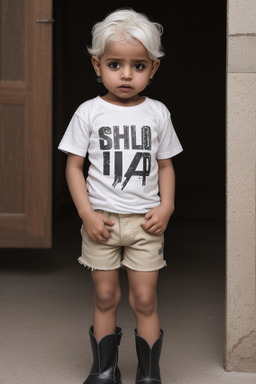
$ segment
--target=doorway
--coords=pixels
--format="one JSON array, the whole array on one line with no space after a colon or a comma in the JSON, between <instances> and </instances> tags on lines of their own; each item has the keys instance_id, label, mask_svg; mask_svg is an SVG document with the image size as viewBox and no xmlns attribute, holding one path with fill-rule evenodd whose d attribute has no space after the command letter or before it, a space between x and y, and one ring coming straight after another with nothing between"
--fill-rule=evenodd
<instances>
[{"instance_id":1,"label":"doorway","mask_svg":"<svg viewBox=\"0 0 256 384\"><path fill-rule=\"evenodd\" d=\"M171 112L174 125L184 148L184 153L174 160L177 180L176 209L174 217L178 219L183 218L206 220L223 220L225 208L225 71L226 9L225 2L215 2L214 7L202 0L191 2L187 0L176 0L168 4L160 1L157 8L147 2L130 1L128 5L140 12L146 13L150 18L159 22L164 26L163 45L166 55L162 61L160 68L151 85L146 89L145 94L164 102ZM80 103L99 94L104 94L104 88L96 82L96 78L86 48L91 43L91 29L95 22L103 18L108 12L127 5L127 2L112 1L110 7L107 2L98 6L91 3L90 8L81 0L75 2L54 0L55 35L54 42L54 152L54 211L57 215L64 207L72 205L64 177L65 157L57 153L56 148L73 113Z\"/></svg>"},{"instance_id":2,"label":"doorway","mask_svg":"<svg viewBox=\"0 0 256 384\"><path fill-rule=\"evenodd\" d=\"M175 0L168 3L159 1L157 7L147 2L130 1L129 6L140 12L144 12L152 19L161 23L164 27L163 44L166 55L152 83L144 92L150 97L158 99L165 103L171 112L174 125L185 151L174 159L176 175L176 208L167 230L165 251L168 255L168 268L162 272L163 279L159 281L160 310L163 314L163 326L170 330L170 342L174 343L176 353L172 357L174 366L180 366L179 356L184 356L187 364L197 364L211 370L210 365L213 361L222 367L224 363L224 341L225 335L224 322L225 280L225 103L226 49L226 5L223 1L211 3L203 1ZM128 3L113 0L110 5L106 3L87 6L85 2L81 0L75 2L54 0L55 20L55 76L54 139L56 148L72 115L79 104L88 99L104 93L104 89L97 82L86 48L91 43L91 29L95 22L104 18L107 13ZM80 223L67 189L64 172L66 158L55 150L54 209L56 222L67 215L73 219L78 233ZM195 356L192 363L190 359L191 355ZM126 281L124 276L123 284L126 288ZM186 347L189 339L190 347ZM79 235L75 238L80 242ZM200 344L201 352L197 351ZM180 367L180 372L185 371Z\"/></svg>"},{"instance_id":3,"label":"doorway","mask_svg":"<svg viewBox=\"0 0 256 384\"><path fill-rule=\"evenodd\" d=\"M212 382L227 384L241 383L241 377L224 373L224 346L225 224L225 64L226 16L225 1L214 2L214 6L203 0L174 0L168 4L159 1L156 7L145 1L130 1L128 5L160 22L164 27L163 44L166 55L154 80L146 92L148 96L163 101L171 111L175 127L185 151L174 159L177 181L176 210L167 229L165 251L169 267L162 270L159 282L159 308L162 328L166 331L161 363L164 382L188 382L205 383L205 376ZM1 280L0 299L4 308L1 323L2 334L1 343L3 362L2 377L10 384L17 383L17 375L23 383L36 382L43 377L47 383L83 382L91 363L91 356L88 346L88 328L91 323L92 292L89 273L76 262L80 249L79 221L65 182L65 156L57 150L57 146L74 111L81 102L104 91L96 81L85 46L90 44L90 31L94 23L111 11L127 3L113 0L110 7L107 3L87 5L84 0L54 0L54 51L53 136L53 196L54 218L53 248L49 250L5 250L1 256ZM124 331L120 352L120 366L124 380L133 384L136 367L133 334L134 319L128 309L125 273L121 272L123 293L118 320Z\"/></svg>"}]
</instances>

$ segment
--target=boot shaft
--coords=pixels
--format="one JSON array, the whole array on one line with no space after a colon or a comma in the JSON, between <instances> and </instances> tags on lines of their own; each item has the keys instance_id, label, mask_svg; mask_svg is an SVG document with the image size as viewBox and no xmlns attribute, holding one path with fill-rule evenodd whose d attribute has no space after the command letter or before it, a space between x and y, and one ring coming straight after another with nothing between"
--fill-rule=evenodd
<instances>
[{"instance_id":1,"label":"boot shaft","mask_svg":"<svg viewBox=\"0 0 256 384\"><path fill-rule=\"evenodd\" d=\"M163 330L162 330L159 338L155 342L152 347L148 344L146 340L138 335L136 329L135 331L136 347L138 359L138 366L137 371L136 382L141 382L142 384L145 379L145 383L153 384L156 382L159 384L161 383L160 371L159 364L162 346L163 336Z\"/></svg>"},{"instance_id":2,"label":"boot shaft","mask_svg":"<svg viewBox=\"0 0 256 384\"><path fill-rule=\"evenodd\" d=\"M118 347L120 343L122 335L121 328L117 327L116 329L116 333L114 334L107 335L98 342L93 332L93 327L91 327L89 331L90 338L93 355L93 361L90 373L86 380L85 380L84 384L121 384L121 376L120 371L118 367Z\"/></svg>"},{"instance_id":3,"label":"boot shaft","mask_svg":"<svg viewBox=\"0 0 256 384\"><path fill-rule=\"evenodd\" d=\"M93 355L93 364L91 370L91 374L100 373L105 373L108 375L113 376L113 370L114 370L118 360L118 346L120 345L121 337L122 337L121 328L117 327L115 334L106 335L98 342L93 332L93 327L91 327L89 332L91 343Z\"/></svg>"}]
</instances>

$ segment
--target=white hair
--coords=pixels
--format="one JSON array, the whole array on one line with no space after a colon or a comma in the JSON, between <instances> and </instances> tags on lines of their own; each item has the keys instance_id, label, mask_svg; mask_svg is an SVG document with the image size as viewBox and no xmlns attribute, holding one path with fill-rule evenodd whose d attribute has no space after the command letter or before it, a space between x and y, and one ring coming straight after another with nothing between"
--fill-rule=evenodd
<instances>
[{"instance_id":1,"label":"white hair","mask_svg":"<svg viewBox=\"0 0 256 384\"><path fill-rule=\"evenodd\" d=\"M110 14L102 21L95 24L92 30L92 43L91 48L88 48L89 54L99 57L104 53L105 45L111 41L131 41L135 39L141 42L147 50L150 58L155 60L165 55L164 54L161 43L161 36L163 32L163 28L161 24L150 21L143 13L138 13L130 8L128 9L119 9Z\"/></svg>"}]
</instances>

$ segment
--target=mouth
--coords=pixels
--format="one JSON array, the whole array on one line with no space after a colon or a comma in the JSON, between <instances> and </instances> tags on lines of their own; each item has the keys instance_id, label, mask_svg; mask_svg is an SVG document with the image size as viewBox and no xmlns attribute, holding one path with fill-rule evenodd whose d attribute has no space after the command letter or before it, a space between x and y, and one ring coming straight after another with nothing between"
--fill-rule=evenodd
<instances>
[{"instance_id":1,"label":"mouth","mask_svg":"<svg viewBox=\"0 0 256 384\"><path fill-rule=\"evenodd\" d=\"M118 88L123 91L128 91L132 89L132 87L128 85L124 85L126 84L119 86Z\"/></svg>"}]
</instances>

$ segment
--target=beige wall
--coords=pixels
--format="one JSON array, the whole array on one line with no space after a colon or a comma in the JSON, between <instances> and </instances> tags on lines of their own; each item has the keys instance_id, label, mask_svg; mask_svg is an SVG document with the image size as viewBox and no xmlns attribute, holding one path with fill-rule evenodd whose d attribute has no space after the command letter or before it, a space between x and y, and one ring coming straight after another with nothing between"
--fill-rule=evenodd
<instances>
[{"instance_id":1,"label":"beige wall","mask_svg":"<svg viewBox=\"0 0 256 384\"><path fill-rule=\"evenodd\" d=\"M256 372L256 292L255 257L256 253L255 240L256 229L255 214L255 199L256 195L255 182L256 171L255 167L256 153L256 0L228 0L227 56L227 284L226 319L226 369L230 371L239 371Z\"/></svg>"}]
</instances>

